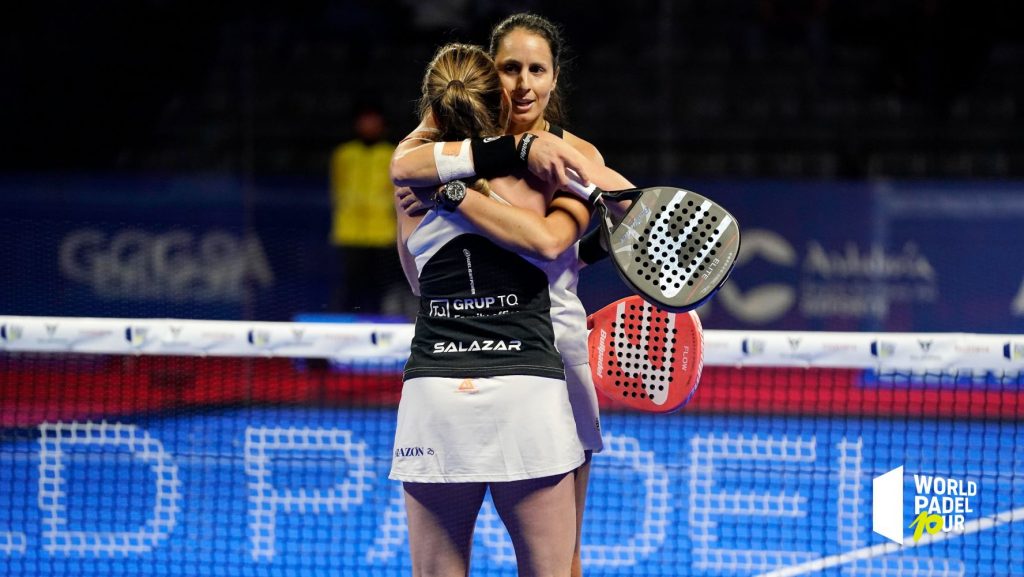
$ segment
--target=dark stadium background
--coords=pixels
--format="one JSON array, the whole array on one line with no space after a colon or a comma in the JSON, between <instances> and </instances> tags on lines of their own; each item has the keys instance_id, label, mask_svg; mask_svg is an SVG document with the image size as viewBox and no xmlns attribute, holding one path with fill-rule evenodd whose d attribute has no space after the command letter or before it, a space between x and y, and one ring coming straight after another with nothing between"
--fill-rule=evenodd
<instances>
[{"instance_id":1,"label":"dark stadium background","mask_svg":"<svg viewBox=\"0 0 1024 577\"><path fill-rule=\"evenodd\" d=\"M8 240L0 264L8 272L0 283L6 313L287 320L300 314L326 312L329 285L327 160L333 147L352 137L351 113L366 101L383 107L394 142L414 125L419 78L436 45L452 40L483 43L492 24L513 10L533 10L563 24L571 54L562 78L569 87L570 128L599 146L608 163L642 185L669 183L698 190L733 208L747 231L770 231L767 250L755 235L731 282L734 295L703 314L711 326L730 328L1011 331L1019 327L1024 304L1012 304L1023 283L1018 257L1021 179L1024 175L1024 10L1017 1L648 0L622 3L417 1L201 2L150 0L18 3L5 7L0 48L0 208ZM57 262L68 238L84 226L102 232L104 254L130 269L133 260L108 253L127 222L152 235L188 229L196 245L214 228L234 234L243 253L255 237L265 258L233 281L241 288L213 300L145 287L120 286L97 269L71 274ZM626 292L610 268L585 275L581 294L591 310ZM893 277L877 271L916 264L933 268L933 278ZM993 278L981 284L965 273L966 261ZM829 278L815 263L856 272ZM763 301L777 308L770 314L750 315Z\"/></svg>"}]
</instances>

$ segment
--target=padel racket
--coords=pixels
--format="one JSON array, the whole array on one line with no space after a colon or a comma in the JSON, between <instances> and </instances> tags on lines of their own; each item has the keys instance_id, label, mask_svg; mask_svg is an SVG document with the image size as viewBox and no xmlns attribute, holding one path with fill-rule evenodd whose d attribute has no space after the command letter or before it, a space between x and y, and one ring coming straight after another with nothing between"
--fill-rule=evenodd
<instances>
[{"instance_id":1,"label":"padel racket","mask_svg":"<svg viewBox=\"0 0 1024 577\"><path fill-rule=\"evenodd\" d=\"M660 310L636 295L614 302L588 317L590 362L595 387L608 397L631 408L647 412L664 413L675 411L683 407L695 393L703 366L703 335L700 320L695 312L675 313Z\"/></svg>"},{"instance_id":2,"label":"padel racket","mask_svg":"<svg viewBox=\"0 0 1024 577\"><path fill-rule=\"evenodd\" d=\"M712 201L694 192L668 186L607 192L593 185L585 186L570 177L570 190L597 206L601 217L602 234L609 253L621 278L633 291L664 310L675 312L685 312L698 307L712 297L727 279L735 263L740 244L740 229L737 221L728 211ZM606 201L632 201L621 219L615 219L606 205Z\"/></svg>"}]
</instances>

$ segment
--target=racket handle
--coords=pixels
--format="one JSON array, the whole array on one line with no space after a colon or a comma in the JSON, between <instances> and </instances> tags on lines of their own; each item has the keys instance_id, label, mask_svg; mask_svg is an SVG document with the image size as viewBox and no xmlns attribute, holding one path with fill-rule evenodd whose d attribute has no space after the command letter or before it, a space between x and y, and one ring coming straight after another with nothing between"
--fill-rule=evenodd
<instances>
[{"instance_id":1,"label":"racket handle","mask_svg":"<svg viewBox=\"0 0 1024 577\"><path fill-rule=\"evenodd\" d=\"M593 204L595 204L600 197L603 191L594 184L584 185L582 182L582 177L572 169L567 167L566 172L569 177L569 186L570 191Z\"/></svg>"}]
</instances>

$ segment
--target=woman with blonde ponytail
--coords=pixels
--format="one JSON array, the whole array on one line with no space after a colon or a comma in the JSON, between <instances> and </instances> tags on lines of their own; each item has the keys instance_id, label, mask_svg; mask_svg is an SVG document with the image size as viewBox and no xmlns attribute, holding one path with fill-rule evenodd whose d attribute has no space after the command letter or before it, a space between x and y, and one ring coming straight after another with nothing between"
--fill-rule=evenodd
<instances>
[{"instance_id":1,"label":"woman with blonde ponytail","mask_svg":"<svg viewBox=\"0 0 1024 577\"><path fill-rule=\"evenodd\" d=\"M562 294L552 289L566 276L570 262L556 254L553 259L531 258L508 248L466 217L458 205L474 206L484 212L492 208L525 211L494 201L506 195L531 199L541 210L553 193L544 183L530 175L496 176L478 185L492 196L454 184L438 194L438 209L411 216L399 211L399 249L410 281L421 300L399 408L390 478L404 482L413 575L468 575L475 521L487 489L513 541L520 576L566 576L571 570L576 530L573 473L585 460L569 401L563 361L556 343L558 328L551 312ZM437 154L447 158L469 153L468 137L484 147L503 139L502 90L491 58L479 47L453 43L438 50L422 83L421 115L428 121L399 145L399 151L439 141ZM575 211L556 210L555 219L581 231L589 220L589 209L580 203Z\"/></svg>"}]
</instances>

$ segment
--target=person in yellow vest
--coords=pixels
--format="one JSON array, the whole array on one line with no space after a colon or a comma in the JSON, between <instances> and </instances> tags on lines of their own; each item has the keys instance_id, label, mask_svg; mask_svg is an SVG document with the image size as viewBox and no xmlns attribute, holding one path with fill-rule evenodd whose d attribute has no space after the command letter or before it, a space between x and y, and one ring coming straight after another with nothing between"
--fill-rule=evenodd
<instances>
[{"instance_id":1,"label":"person in yellow vest","mask_svg":"<svg viewBox=\"0 0 1024 577\"><path fill-rule=\"evenodd\" d=\"M329 175L332 210L331 242L340 266L341 278L334 277L330 309L337 312L374 315L401 312L384 310L384 303L394 287L404 288L404 280L396 249L396 225L393 201L394 188L389 178L389 164L395 145L386 140L386 123L380 110L371 106L362 106L357 111L354 122L355 138L336 147L330 157Z\"/></svg>"}]
</instances>

